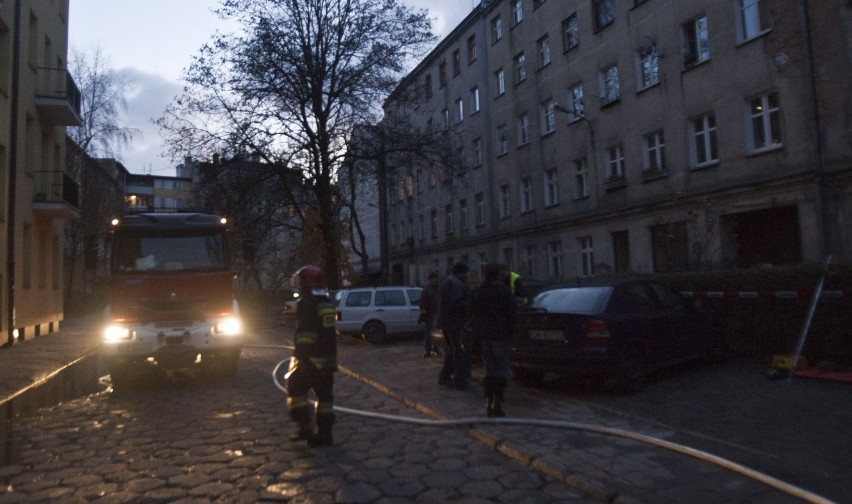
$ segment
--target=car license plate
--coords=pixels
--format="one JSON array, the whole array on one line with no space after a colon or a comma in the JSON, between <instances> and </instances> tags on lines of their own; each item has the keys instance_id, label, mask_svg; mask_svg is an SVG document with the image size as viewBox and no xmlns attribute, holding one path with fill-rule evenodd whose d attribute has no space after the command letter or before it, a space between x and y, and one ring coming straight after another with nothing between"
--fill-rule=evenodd
<instances>
[{"instance_id":1,"label":"car license plate","mask_svg":"<svg viewBox=\"0 0 852 504\"><path fill-rule=\"evenodd\" d=\"M530 339L538 340L561 341L565 341L564 331L558 330L530 330L529 335Z\"/></svg>"}]
</instances>

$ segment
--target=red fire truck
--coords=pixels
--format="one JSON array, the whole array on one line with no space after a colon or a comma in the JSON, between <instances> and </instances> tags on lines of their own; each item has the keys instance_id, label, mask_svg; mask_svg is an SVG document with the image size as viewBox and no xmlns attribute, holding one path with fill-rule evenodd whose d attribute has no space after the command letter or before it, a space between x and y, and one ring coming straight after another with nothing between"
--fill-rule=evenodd
<instances>
[{"instance_id":1,"label":"red fire truck","mask_svg":"<svg viewBox=\"0 0 852 504\"><path fill-rule=\"evenodd\" d=\"M244 334L235 293L235 276L231 269L228 245L226 219L207 213L137 213L113 220L111 247L111 274L109 288L109 305L105 312L102 353L115 386L121 386L138 375L141 369L148 367L170 372L185 369L197 369L223 376L233 376L236 372Z\"/></svg>"}]
</instances>

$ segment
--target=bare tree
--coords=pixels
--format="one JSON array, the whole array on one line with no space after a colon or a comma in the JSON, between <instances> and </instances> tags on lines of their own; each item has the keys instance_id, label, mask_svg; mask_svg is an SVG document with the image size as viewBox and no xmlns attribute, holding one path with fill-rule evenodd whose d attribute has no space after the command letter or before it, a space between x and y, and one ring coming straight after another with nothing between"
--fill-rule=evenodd
<instances>
[{"instance_id":1,"label":"bare tree","mask_svg":"<svg viewBox=\"0 0 852 504\"><path fill-rule=\"evenodd\" d=\"M340 258L337 193L335 181L355 124L375 124L381 114L380 102L394 89L406 66L435 40L426 11L414 11L398 0L225 0L217 13L241 24L244 34L217 34L199 52L184 76L187 85L184 94L171 105L158 123L166 132L173 157L178 158L188 152L202 154L220 153L228 156L247 151L271 164L300 171L312 197L305 204L317 212L318 244L331 286L338 287Z\"/></svg>"}]
</instances>

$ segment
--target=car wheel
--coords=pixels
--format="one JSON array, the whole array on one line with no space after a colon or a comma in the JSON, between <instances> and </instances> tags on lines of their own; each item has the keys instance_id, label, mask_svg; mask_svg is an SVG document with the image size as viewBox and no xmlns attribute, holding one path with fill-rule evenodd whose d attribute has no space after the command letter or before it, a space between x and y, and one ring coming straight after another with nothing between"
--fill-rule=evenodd
<instances>
[{"instance_id":1,"label":"car wheel","mask_svg":"<svg viewBox=\"0 0 852 504\"><path fill-rule=\"evenodd\" d=\"M540 387L543 383L544 374L543 373L526 368L518 367L511 367L512 376L514 381L526 387Z\"/></svg>"},{"instance_id":2,"label":"car wheel","mask_svg":"<svg viewBox=\"0 0 852 504\"><path fill-rule=\"evenodd\" d=\"M620 392L627 394L634 394L640 392L644 388L647 377L647 370L643 353L640 347L631 347L626 349L620 356L618 362L616 384Z\"/></svg>"},{"instance_id":3,"label":"car wheel","mask_svg":"<svg viewBox=\"0 0 852 504\"><path fill-rule=\"evenodd\" d=\"M364 340L372 344L381 344L386 340L387 334L384 324L378 321L370 321L363 327L362 332Z\"/></svg>"}]
</instances>

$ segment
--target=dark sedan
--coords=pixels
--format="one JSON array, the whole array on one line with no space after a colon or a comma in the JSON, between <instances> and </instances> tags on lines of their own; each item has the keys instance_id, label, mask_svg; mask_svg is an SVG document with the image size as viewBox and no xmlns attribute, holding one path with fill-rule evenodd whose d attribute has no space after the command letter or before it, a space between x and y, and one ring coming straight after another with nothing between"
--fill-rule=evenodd
<instances>
[{"instance_id":1,"label":"dark sedan","mask_svg":"<svg viewBox=\"0 0 852 504\"><path fill-rule=\"evenodd\" d=\"M614 382L623 392L639 392L644 386L648 372L692 359L705 357L716 350L711 333L711 315L668 287L654 281L642 279L601 282L548 289L538 294L526 309L520 311L511 349L511 366L514 378L525 385L539 382L549 372L571 377L590 377Z\"/></svg>"}]
</instances>

